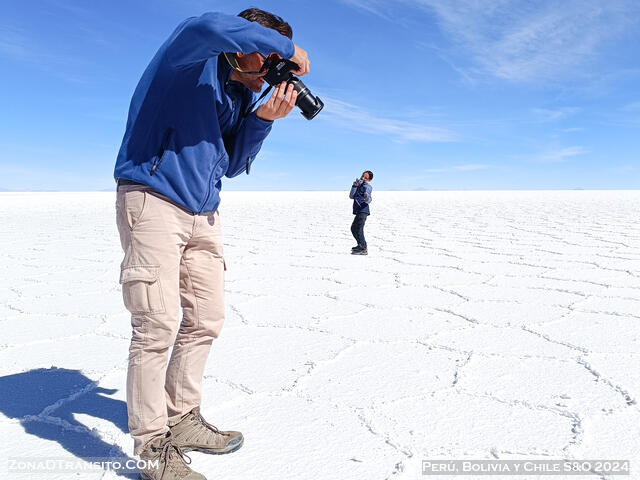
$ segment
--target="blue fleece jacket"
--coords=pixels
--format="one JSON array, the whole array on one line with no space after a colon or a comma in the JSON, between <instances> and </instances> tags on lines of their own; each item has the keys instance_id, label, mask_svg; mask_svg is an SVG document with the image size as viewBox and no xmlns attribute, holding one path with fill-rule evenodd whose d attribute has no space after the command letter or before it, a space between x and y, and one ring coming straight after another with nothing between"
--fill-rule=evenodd
<instances>
[{"instance_id":1,"label":"blue fleece jacket","mask_svg":"<svg viewBox=\"0 0 640 480\"><path fill-rule=\"evenodd\" d=\"M349 195L349 198L353 199L353 214L363 213L370 214L369 204L372 200L371 194L372 192L372 186L367 182L358 183L354 183L351 188Z\"/></svg>"},{"instance_id":2,"label":"blue fleece jacket","mask_svg":"<svg viewBox=\"0 0 640 480\"><path fill-rule=\"evenodd\" d=\"M271 128L272 122L264 121L252 113L245 118L241 115L255 99L253 93L241 84L230 80L232 70L221 52L259 52L266 57L275 51L286 59L294 55L294 46L291 40L276 31L239 17L218 13L207 13L199 17L192 17L181 23L160 48L142 75L131 101L126 129L114 170L114 177L126 179L145 184L194 213L216 211L220 201L221 177L226 176L230 178L247 171Z\"/></svg>"}]
</instances>

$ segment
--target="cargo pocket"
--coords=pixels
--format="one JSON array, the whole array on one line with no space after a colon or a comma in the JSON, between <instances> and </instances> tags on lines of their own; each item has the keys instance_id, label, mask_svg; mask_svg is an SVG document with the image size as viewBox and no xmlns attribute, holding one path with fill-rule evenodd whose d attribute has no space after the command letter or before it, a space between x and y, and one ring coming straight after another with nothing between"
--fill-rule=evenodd
<instances>
[{"instance_id":1,"label":"cargo pocket","mask_svg":"<svg viewBox=\"0 0 640 480\"><path fill-rule=\"evenodd\" d=\"M130 312L136 314L145 313L149 314L156 313L164 313L165 309L161 285L158 276L159 266L147 265L134 265L121 268L120 282L122 286L123 297L125 306Z\"/></svg>"}]
</instances>

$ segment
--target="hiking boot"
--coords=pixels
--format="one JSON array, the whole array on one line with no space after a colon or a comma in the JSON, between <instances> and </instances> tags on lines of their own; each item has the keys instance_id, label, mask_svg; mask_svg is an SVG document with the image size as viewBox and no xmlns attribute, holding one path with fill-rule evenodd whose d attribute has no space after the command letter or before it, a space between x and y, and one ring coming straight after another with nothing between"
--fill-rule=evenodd
<instances>
[{"instance_id":1,"label":"hiking boot","mask_svg":"<svg viewBox=\"0 0 640 480\"><path fill-rule=\"evenodd\" d=\"M192 470L188 465L191 461L177 445L173 441L172 435L169 431L165 436L158 437L148 442L140 454L141 460L150 461L154 463L157 461L157 465L150 465L140 471L140 478L143 480L206 480L206 477Z\"/></svg>"},{"instance_id":2,"label":"hiking boot","mask_svg":"<svg viewBox=\"0 0 640 480\"><path fill-rule=\"evenodd\" d=\"M358 245L355 246L350 249L353 251L361 249L362 248Z\"/></svg>"},{"instance_id":3,"label":"hiking boot","mask_svg":"<svg viewBox=\"0 0 640 480\"><path fill-rule=\"evenodd\" d=\"M351 253L354 255L368 255L368 251L367 248L365 248L363 249L353 250Z\"/></svg>"},{"instance_id":4,"label":"hiking boot","mask_svg":"<svg viewBox=\"0 0 640 480\"><path fill-rule=\"evenodd\" d=\"M224 454L233 452L239 449L243 443L243 436L240 432L232 431L222 431L205 421L200 412L199 407L196 407L184 416L176 425L170 426L173 440L180 448L183 452L196 451L212 454Z\"/></svg>"}]
</instances>

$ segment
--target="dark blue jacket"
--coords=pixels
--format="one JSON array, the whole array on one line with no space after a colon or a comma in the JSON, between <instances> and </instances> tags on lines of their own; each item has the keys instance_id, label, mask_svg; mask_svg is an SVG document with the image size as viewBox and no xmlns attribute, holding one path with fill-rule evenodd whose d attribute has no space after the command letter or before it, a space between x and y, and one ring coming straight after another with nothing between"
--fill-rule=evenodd
<instances>
[{"instance_id":1,"label":"dark blue jacket","mask_svg":"<svg viewBox=\"0 0 640 480\"><path fill-rule=\"evenodd\" d=\"M363 213L370 214L369 205L372 199L371 195L372 191L371 185L367 182L364 182L357 186L353 184L348 197L354 199L353 206L353 214Z\"/></svg>"},{"instance_id":2,"label":"dark blue jacket","mask_svg":"<svg viewBox=\"0 0 640 480\"><path fill-rule=\"evenodd\" d=\"M114 177L132 180L146 185L195 213L214 211L218 208L222 176L233 177L247 170L271 129L272 123L260 119L253 113L243 119L241 113L253 102L254 94L240 83L230 81L232 70L221 52L259 52L266 57L275 51L285 58L293 57L294 46L291 40L276 31L239 17L216 13L207 13L199 17L190 18L181 23L160 48L146 69L133 95L125 133L115 166Z\"/></svg>"}]
</instances>

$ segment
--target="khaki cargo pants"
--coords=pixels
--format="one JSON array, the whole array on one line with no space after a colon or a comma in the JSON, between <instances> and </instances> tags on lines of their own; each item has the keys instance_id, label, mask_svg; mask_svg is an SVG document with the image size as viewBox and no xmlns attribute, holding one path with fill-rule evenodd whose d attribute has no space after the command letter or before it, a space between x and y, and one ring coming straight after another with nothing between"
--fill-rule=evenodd
<instances>
[{"instance_id":1,"label":"khaki cargo pants","mask_svg":"<svg viewBox=\"0 0 640 480\"><path fill-rule=\"evenodd\" d=\"M118 186L116 206L118 228L124 254L120 277L125 307L131 312L132 336L130 347L127 381L128 426L134 441L134 451L138 455L147 441L167 431L168 426L195 407L200 405L202 376L213 339L219 335L224 321L224 265L221 227L218 212L199 215L191 214L170 200L147 187L135 185ZM173 345L171 359L167 359L169 350ZM183 309L180 321L180 305Z\"/></svg>"}]
</instances>

